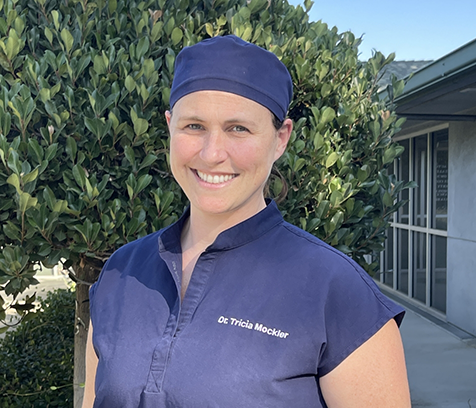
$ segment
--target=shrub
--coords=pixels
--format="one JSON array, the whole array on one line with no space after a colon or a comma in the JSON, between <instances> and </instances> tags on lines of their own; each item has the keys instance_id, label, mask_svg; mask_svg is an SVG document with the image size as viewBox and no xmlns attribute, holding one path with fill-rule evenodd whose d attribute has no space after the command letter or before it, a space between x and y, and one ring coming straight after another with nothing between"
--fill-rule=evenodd
<instances>
[{"instance_id":1,"label":"shrub","mask_svg":"<svg viewBox=\"0 0 476 408\"><path fill-rule=\"evenodd\" d=\"M6 333L4 338L0 340L0 408L21 408L65 407L72 406L73 394L74 314L74 292L67 290L61 289L49 293L40 302L41 310L32 319L22 322L13 330Z\"/></svg>"},{"instance_id":2,"label":"shrub","mask_svg":"<svg viewBox=\"0 0 476 408\"><path fill-rule=\"evenodd\" d=\"M358 47L361 40L349 32L341 33L320 21L310 23L308 12L313 2L305 0L305 8L292 6L282 0L0 0L0 244L4 246L0 259L0 288L15 296L35 281L34 264L40 262L50 267L65 258L78 278L77 297L79 329L76 338L76 368L83 363L88 319L88 286L81 283L95 281L105 260L120 246L172 223L182 213L186 199L171 176L168 164L168 135L164 114L168 107L175 57L182 48L212 36L234 34L274 52L289 68L294 84L294 96L289 115L296 123L287 152L277 164L290 186L288 197L280 207L286 219L323 239L355 259L370 272L377 266L365 264L364 255L381 249L389 217L404 203L395 201L404 186L386 175L386 168L403 150L391 141L400 124L393 109L377 96L377 83L381 71L393 59L378 52L366 62L358 61ZM403 89L403 81L395 81L387 93L396 97ZM283 187L279 179L272 179L270 191L278 195ZM0 320L5 316L0 297Z\"/></svg>"}]
</instances>

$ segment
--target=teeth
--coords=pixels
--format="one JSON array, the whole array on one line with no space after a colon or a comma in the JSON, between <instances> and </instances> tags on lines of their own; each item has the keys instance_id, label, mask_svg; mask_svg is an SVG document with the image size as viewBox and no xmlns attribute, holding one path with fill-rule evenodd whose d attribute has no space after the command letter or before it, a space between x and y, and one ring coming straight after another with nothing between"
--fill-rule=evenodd
<instances>
[{"instance_id":1,"label":"teeth","mask_svg":"<svg viewBox=\"0 0 476 408\"><path fill-rule=\"evenodd\" d=\"M221 176L215 175L214 176L198 171L197 169L197 173L200 178L205 181L212 184L218 184L223 183L232 179L236 176L234 175L219 175Z\"/></svg>"}]
</instances>

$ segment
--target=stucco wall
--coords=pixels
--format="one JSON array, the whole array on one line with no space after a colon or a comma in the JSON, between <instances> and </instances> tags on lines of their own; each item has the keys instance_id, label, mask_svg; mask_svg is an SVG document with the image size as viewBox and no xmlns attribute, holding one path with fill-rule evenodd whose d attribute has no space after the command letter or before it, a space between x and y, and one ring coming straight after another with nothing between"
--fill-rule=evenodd
<instances>
[{"instance_id":1,"label":"stucco wall","mask_svg":"<svg viewBox=\"0 0 476 408\"><path fill-rule=\"evenodd\" d=\"M447 275L447 317L448 321L469 332L476 335L476 124L469 122L450 123L449 132L448 216L448 244Z\"/></svg>"}]
</instances>

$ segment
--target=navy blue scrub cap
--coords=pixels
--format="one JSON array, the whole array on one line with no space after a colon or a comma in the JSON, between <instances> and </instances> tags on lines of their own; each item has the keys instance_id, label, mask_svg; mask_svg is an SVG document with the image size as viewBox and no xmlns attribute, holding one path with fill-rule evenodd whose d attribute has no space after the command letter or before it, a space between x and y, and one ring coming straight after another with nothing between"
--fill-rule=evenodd
<instances>
[{"instance_id":1,"label":"navy blue scrub cap","mask_svg":"<svg viewBox=\"0 0 476 408\"><path fill-rule=\"evenodd\" d=\"M202 90L212 90L230 92L252 100L268 108L278 119L283 120L286 116L289 105L292 99L293 89L292 79L285 65L272 53L254 44L249 43L233 35L210 38L185 48L176 57L174 77L170 97L170 106L173 107L176 102L185 95Z\"/></svg>"}]
</instances>

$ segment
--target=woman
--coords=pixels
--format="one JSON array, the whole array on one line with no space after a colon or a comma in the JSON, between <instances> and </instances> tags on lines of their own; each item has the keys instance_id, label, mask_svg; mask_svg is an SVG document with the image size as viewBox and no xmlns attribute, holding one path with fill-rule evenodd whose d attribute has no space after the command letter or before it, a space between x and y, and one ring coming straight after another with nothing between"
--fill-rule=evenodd
<instances>
[{"instance_id":1,"label":"woman","mask_svg":"<svg viewBox=\"0 0 476 408\"><path fill-rule=\"evenodd\" d=\"M265 200L263 190L274 162L283 154L292 130L292 121L285 116L292 97L292 83L288 71L273 54L233 36L212 38L182 50L177 59L171 97L171 109L166 115L170 136L170 161L173 174L190 201L190 207L176 224L124 246L111 257L90 293L92 329L88 340L86 389L83 407L131 408L168 407L289 407L296 408L411 407L401 342L397 325L403 317L403 310L381 295L372 280L350 259L306 232L284 222L274 202Z\"/></svg>"}]
</instances>

